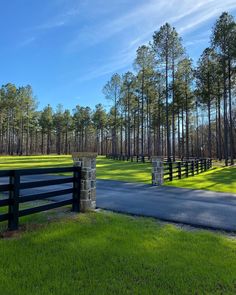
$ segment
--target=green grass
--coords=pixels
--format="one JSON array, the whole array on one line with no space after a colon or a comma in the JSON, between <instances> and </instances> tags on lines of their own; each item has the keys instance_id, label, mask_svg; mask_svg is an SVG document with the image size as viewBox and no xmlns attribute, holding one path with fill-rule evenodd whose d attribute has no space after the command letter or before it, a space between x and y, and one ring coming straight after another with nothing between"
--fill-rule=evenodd
<instances>
[{"instance_id":1,"label":"green grass","mask_svg":"<svg viewBox=\"0 0 236 295\"><path fill-rule=\"evenodd\" d=\"M151 183L151 168L150 164L137 163L118 161L114 161L101 156L97 158L97 177L101 179L110 179L123 181L136 182ZM0 157L0 169L6 169L29 168L55 167L71 166L73 164L71 156L64 156L51 155L49 156L26 156L16 157L12 156Z\"/></svg>"},{"instance_id":2,"label":"green grass","mask_svg":"<svg viewBox=\"0 0 236 295\"><path fill-rule=\"evenodd\" d=\"M148 294L236 294L236 241L219 234L215 234L204 231L195 231L189 232L170 225L162 225L151 219L129 217L110 213L89 213L65 218L36 227L29 227L27 231L11 239L0 239L0 294L7 295L40 295L107 294Z\"/></svg>"},{"instance_id":3,"label":"green grass","mask_svg":"<svg viewBox=\"0 0 236 295\"><path fill-rule=\"evenodd\" d=\"M60 156L56 155L43 156L39 155L41 156L1 156L0 159L0 169L22 169L27 168L58 167L71 166L73 162L72 161L72 157L67 155Z\"/></svg>"},{"instance_id":4,"label":"green grass","mask_svg":"<svg viewBox=\"0 0 236 295\"><path fill-rule=\"evenodd\" d=\"M69 209L58 209L21 218L22 230L10 239L0 239L0 294L7 295L39 295L108 294L182 294L236 294L236 240L217 234L204 231L186 231L171 225L164 225L147 218L137 218L109 213L68 214ZM99 157L97 163L97 178L131 181L150 182L150 164L144 164L109 160L103 157ZM229 168L217 168L200 175L170 183L176 186L203 189L236 192L236 167ZM0 157L0 169L32 168L70 166L72 161L70 156L33 156L31 157ZM4 228L6 224L2 223L0 230Z\"/></svg>"},{"instance_id":5,"label":"green grass","mask_svg":"<svg viewBox=\"0 0 236 295\"><path fill-rule=\"evenodd\" d=\"M101 179L110 179L122 181L133 182L151 183L151 165L148 163L142 164L144 163L129 162L128 160L127 162L115 160L106 159L105 157L99 157L97 161L97 177Z\"/></svg>"},{"instance_id":6,"label":"green grass","mask_svg":"<svg viewBox=\"0 0 236 295\"><path fill-rule=\"evenodd\" d=\"M166 182L165 185L194 189L200 189L223 192L236 193L236 166L227 168L217 167L210 171L191 177L180 180L175 180L172 182ZM97 177L101 179L110 179L131 182L151 183L151 167L150 163L141 164L143 163L117 161L111 160L104 157L97 157ZM13 157L9 156L5 157L0 157L0 169L32 168L49 167L55 167L68 166L72 165L72 160L71 156L63 156L51 155L49 156L31 156Z\"/></svg>"},{"instance_id":7,"label":"green grass","mask_svg":"<svg viewBox=\"0 0 236 295\"><path fill-rule=\"evenodd\" d=\"M175 180L166 184L166 185L193 189L199 189L215 191L222 192L236 193L236 168L234 165L233 167L215 168L211 170L193 177L186 178L179 180Z\"/></svg>"}]
</instances>

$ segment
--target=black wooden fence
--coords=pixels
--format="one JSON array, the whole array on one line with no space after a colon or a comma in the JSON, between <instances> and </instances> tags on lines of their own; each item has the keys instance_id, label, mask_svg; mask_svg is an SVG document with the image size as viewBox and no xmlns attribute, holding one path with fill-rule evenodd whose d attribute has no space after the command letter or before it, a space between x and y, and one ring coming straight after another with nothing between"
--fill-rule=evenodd
<instances>
[{"instance_id":1,"label":"black wooden fence","mask_svg":"<svg viewBox=\"0 0 236 295\"><path fill-rule=\"evenodd\" d=\"M118 155L108 154L110 155L106 155L106 159L107 158L115 160L127 161L136 162L144 163L149 162L151 161L151 157L150 156L136 155L130 155L132 156L117 154Z\"/></svg>"},{"instance_id":2,"label":"black wooden fence","mask_svg":"<svg viewBox=\"0 0 236 295\"><path fill-rule=\"evenodd\" d=\"M164 157L163 161L164 165L164 181L171 181L175 179L180 179L186 177L193 176L208 170L212 168L212 159L194 159L196 158L188 159L184 159L177 161L173 162L169 162ZM151 162L151 157L149 156L134 155L130 156L117 154L118 155L110 154L105 156L107 157L107 158L115 160L127 161L143 163Z\"/></svg>"},{"instance_id":3,"label":"black wooden fence","mask_svg":"<svg viewBox=\"0 0 236 295\"><path fill-rule=\"evenodd\" d=\"M164 162L164 181L171 181L175 179L180 179L186 177L193 176L206 171L212 168L212 159L195 159L197 160L193 160L178 162Z\"/></svg>"},{"instance_id":4,"label":"black wooden fence","mask_svg":"<svg viewBox=\"0 0 236 295\"><path fill-rule=\"evenodd\" d=\"M18 229L19 221L19 217L25 216L31 214L72 204L72 210L79 213L80 207L80 184L81 172L80 167L67 167L65 168L55 168L35 169L13 170L0 171L0 178L4 177L8 177L9 179L8 183L0 185L0 192L9 192L8 197L0 200L0 207L8 207L8 213L0 214L0 221L8 221L8 230L14 230ZM67 183L71 183L72 187L71 188L24 196L21 196L20 190L54 185L64 184ZM63 195L72 194L71 199L57 202L53 202L45 205L20 210L20 204L37 200L44 200L51 197L62 196ZM28 182L22 182L21 176L62 173L66 173L68 172L72 172L74 176L63 178L61 177L57 179Z\"/></svg>"}]
</instances>

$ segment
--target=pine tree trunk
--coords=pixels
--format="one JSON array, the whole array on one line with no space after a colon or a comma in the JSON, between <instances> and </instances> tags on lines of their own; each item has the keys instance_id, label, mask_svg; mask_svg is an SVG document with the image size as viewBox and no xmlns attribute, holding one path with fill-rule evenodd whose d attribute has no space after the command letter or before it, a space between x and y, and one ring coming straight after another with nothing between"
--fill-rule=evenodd
<instances>
[{"instance_id":1,"label":"pine tree trunk","mask_svg":"<svg viewBox=\"0 0 236 295\"><path fill-rule=\"evenodd\" d=\"M225 165L228 166L228 126L227 109L227 92L226 69L226 64L225 55L223 58L223 74L224 92L224 151Z\"/></svg>"},{"instance_id":2,"label":"pine tree trunk","mask_svg":"<svg viewBox=\"0 0 236 295\"><path fill-rule=\"evenodd\" d=\"M229 129L230 139L230 155L231 165L235 164L234 163L234 141L233 128L232 111L232 102L231 85L231 60L229 56L228 58L228 84L229 102L229 121L230 125Z\"/></svg>"}]
</instances>

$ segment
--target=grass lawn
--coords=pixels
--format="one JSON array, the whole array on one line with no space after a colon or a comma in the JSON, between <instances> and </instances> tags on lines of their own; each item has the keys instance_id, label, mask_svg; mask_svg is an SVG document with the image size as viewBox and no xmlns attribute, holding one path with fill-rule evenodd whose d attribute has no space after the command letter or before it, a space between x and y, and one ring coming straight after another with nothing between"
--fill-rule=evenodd
<instances>
[{"instance_id":1,"label":"grass lawn","mask_svg":"<svg viewBox=\"0 0 236 295\"><path fill-rule=\"evenodd\" d=\"M167 224L159 223L155 220L148 218L137 218L117 214L107 213L72 214L67 207L45 212L21 218L20 223L23 229L10 238L7 233L2 235L6 238L0 240L0 294L7 295L48 295L99 294L103 295L116 294L159 294L236 294L236 240L223 235L199 230L189 231ZM109 160L99 156L97 164L97 172L98 178L132 181L150 182L150 164L144 164ZM217 168L195 177L172 182L172 185L192 188L236 192L236 167L229 168ZM0 157L0 169L6 169L68 166L72 164L71 156L34 156L32 157ZM1 223L0 232L6 225Z\"/></svg>"},{"instance_id":2,"label":"grass lawn","mask_svg":"<svg viewBox=\"0 0 236 295\"><path fill-rule=\"evenodd\" d=\"M232 166L234 167L214 168L213 169L193 177L186 178L179 180L175 180L171 182L166 183L166 185L170 185L171 186L188 188L193 189L199 189L215 191L222 192L236 193L236 166Z\"/></svg>"},{"instance_id":3,"label":"grass lawn","mask_svg":"<svg viewBox=\"0 0 236 295\"><path fill-rule=\"evenodd\" d=\"M163 225L151 219L137 218L109 213L91 213L85 214L72 215L60 219L55 222L43 223L37 226L29 225L27 230L10 239L0 239L0 294L7 295L37 295L110 294L155 294L236 294L236 240L217 234L204 231L186 231L171 225Z\"/></svg>"},{"instance_id":4,"label":"grass lawn","mask_svg":"<svg viewBox=\"0 0 236 295\"><path fill-rule=\"evenodd\" d=\"M136 163L119 161L115 161L107 159L103 156L99 156L97 159L97 177L101 179L110 179L123 181L136 182L151 183L151 168L150 164ZM73 164L72 157L68 155L64 155L60 156L56 155L52 155L48 156L23 156L19 157L13 156L0 157L0 169L32 168L53 167L61 167L70 166Z\"/></svg>"},{"instance_id":5,"label":"grass lawn","mask_svg":"<svg viewBox=\"0 0 236 295\"><path fill-rule=\"evenodd\" d=\"M200 174L196 176L170 182L166 182L165 185L168 185L193 189L202 189L223 192L236 193L236 166L232 167L226 168L219 167L215 168L210 171ZM142 163L118 161L111 160L104 157L97 157L97 177L101 179L110 179L131 182L151 183L151 168L149 163ZM28 157L24 156L20 157L13 157L9 156L5 157L0 157L0 169L30 168L68 166L72 165L72 160L71 156L64 156L51 155L49 156L32 156Z\"/></svg>"}]
</instances>

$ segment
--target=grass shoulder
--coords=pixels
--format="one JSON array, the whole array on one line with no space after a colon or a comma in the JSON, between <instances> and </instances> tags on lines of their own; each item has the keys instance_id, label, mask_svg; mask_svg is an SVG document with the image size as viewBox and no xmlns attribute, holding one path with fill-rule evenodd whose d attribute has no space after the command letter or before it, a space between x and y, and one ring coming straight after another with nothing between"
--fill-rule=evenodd
<instances>
[{"instance_id":1,"label":"grass shoulder","mask_svg":"<svg viewBox=\"0 0 236 295\"><path fill-rule=\"evenodd\" d=\"M204 231L189 232L168 224L161 224L152 219L131 217L117 214L102 212L65 216L54 222L44 222L41 216L41 225L31 231L32 223L20 235L12 239L0 239L0 293L6 295L51 294L94 294L95 289L97 294L226 294L235 294L236 290L235 278L236 274L236 241L223 235Z\"/></svg>"}]
</instances>

